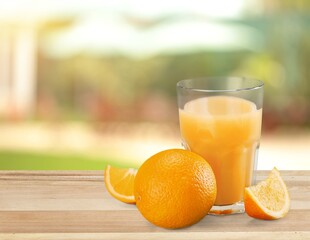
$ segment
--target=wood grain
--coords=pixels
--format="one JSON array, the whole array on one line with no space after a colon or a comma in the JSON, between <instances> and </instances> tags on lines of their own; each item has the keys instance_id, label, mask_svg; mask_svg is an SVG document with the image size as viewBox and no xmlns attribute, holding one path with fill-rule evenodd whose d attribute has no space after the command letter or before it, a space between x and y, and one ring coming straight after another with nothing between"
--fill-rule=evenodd
<instances>
[{"instance_id":1,"label":"wood grain","mask_svg":"<svg viewBox=\"0 0 310 240\"><path fill-rule=\"evenodd\" d=\"M274 221L264 221L253 219L244 214L225 216L207 216L200 222L190 227L178 230L169 230L156 227L145 220L133 205L124 204L113 199L106 191L103 181L103 171L0 171L0 239L109 239L247 239L310 239L310 171L282 171L281 173L289 189L291 197L291 210L285 218ZM265 179L267 172L261 171L258 175L258 180Z\"/></svg>"},{"instance_id":2,"label":"wood grain","mask_svg":"<svg viewBox=\"0 0 310 240\"><path fill-rule=\"evenodd\" d=\"M51 240L118 240L137 240L141 239L154 240L158 239L163 240L185 240L189 239L202 240L225 240L229 239L238 240L260 240L264 239L281 240L289 240L293 239L297 240L306 239L310 239L310 232L285 232L285 236L282 232L272 231L274 232L220 232L222 233L214 232L182 232L172 231L163 233L161 232L154 232L132 233L56 233L22 234L0 234L0 239L7 240L42 240L46 239Z\"/></svg>"}]
</instances>

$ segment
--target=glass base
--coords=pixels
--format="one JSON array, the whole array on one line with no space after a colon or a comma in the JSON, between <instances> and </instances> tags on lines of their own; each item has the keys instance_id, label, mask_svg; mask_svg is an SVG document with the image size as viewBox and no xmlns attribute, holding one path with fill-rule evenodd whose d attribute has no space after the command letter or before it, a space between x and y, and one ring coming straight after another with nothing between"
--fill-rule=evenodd
<instances>
[{"instance_id":1,"label":"glass base","mask_svg":"<svg viewBox=\"0 0 310 240\"><path fill-rule=\"evenodd\" d=\"M208 214L213 215L228 215L233 214L244 213L245 211L244 206L244 202L241 202L241 201L234 204L221 206L213 206Z\"/></svg>"}]
</instances>

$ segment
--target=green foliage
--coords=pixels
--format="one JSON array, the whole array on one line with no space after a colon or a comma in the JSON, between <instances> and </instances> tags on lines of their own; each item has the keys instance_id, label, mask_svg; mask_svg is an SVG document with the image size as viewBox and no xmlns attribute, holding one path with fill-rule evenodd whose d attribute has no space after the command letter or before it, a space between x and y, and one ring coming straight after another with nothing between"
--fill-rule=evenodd
<instances>
[{"instance_id":1,"label":"green foliage","mask_svg":"<svg viewBox=\"0 0 310 240\"><path fill-rule=\"evenodd\" d=\"M104 170L107 164L110 164L117 167L138 167L136 166L132 166L127 162L123 160L117 159L110 157L94 157L86 155L74 154L64 154L58 153L58 154L47 152L33 152L17 150L0 150L0 170Z\"/></svg>"},{"instance_id":2,"label":"green foliage","mask_svg":"<svg viewBox=\"0 0 310 240\"><path fill-rule=\"evenodd\" d=\"M281 120L287 124L297 124L289 118L290 114L295 116L293 105L298 103L302 110L300 114L304 119L303 124L310 120L310 110L306 110L306 103L310 101L310 89L309 84L310 70L309 66L310 56L310 43L309 18L300 6L309 5L302 1L284 1L273 14L259 15L237 20L225 20L220 22L229 26L237 26L255 30L261 40L253 39L253 42L262 44L254 51L238 49L231 51L213 51L209 49L194 50L187 53L163 53L146 58L130 58L129 56L96 54L84 52L64 59L52 60L43 57L38 66L40 79L38 88L39 96L46 94L61 119L113 121L158 121L159 117L147 116L140 116L141 108L148 109L154 108L154 96L161 96L166 105L173 105L176 100L176 83L183 79L204 76L246 76L260 79L265 82L265 98L264 105L265 109L270 109L271 114L276 111L288 119ZM38 110L38 118L49 118L49 116L43 116ZM49 106L43 104L42 108L47 110ZM289 114L285 114L289 109L293 111ZM52 114L52 110L47 112Z\"/></svg>"}]
</instances>

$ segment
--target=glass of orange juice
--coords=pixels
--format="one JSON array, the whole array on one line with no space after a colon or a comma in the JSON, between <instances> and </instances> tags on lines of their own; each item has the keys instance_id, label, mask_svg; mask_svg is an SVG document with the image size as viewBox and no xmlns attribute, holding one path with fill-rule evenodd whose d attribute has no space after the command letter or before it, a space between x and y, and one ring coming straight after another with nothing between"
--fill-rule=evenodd
<instances>
[{"instance_id":1,"label":"glass of orange juice","mask_svg":"<svg viewBox=\"0 0 310 240\"><path fill-rule=\"evenodd\" d=\"M177 89L179 113L179 118L182 143L185 148L198 154L205 158L211 166L215 174L217 185L217 195L215 203L209 214L225 214L240 213L244 212L243 196L244 188L254 183L255 178L254 174L256 169L261 130L263 98L263 82L259 80L237 77L228 77L226 78L202 78L183 80L177 83Z\"/></svg>"}]
</instances>

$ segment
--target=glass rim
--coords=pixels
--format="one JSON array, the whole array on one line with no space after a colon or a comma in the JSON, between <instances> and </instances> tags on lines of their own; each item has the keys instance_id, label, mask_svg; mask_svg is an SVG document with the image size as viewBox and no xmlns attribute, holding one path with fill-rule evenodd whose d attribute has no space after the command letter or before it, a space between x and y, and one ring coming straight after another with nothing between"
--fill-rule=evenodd
<instances>
[{"instance_id":1,"label":"glass rim","mask_svg":"<svg viewBox=\"0 0 310 240\"><path fill-rule=\"evenodd\" d=\"M248 91L255 90L263 88L264 84L264 82L260 80L254 78L246 77L231 76L221 77L214 77L210 76L212 77L202 77L192 78L181 80L176 84L177 88L191 91L196 92L218 93L223 92L235 92ZM238 88L230 89L211 89L192 87L188 87L183 84L190 81L200 80L204 80L208 81L215 80L228 80L230 79L236 79L249 81L253 82L253 86L251 87Z\"/></svg>"}]
</instances>

